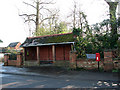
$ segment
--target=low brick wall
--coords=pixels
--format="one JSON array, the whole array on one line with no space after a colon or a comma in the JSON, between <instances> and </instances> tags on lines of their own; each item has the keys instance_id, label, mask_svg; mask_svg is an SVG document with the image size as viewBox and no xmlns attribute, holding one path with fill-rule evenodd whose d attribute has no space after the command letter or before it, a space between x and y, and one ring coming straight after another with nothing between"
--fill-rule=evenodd
<instances>
[{"instance_id":1,"label":"low brick wall","mask_svg":"<svg viewBox=\"0 0 120 90\"><path fill-rule=\"evenodd\" d=\"M10 54L4 54L4 66L7 66L8 65L9 55Z\"/></svg>"},{"instance_id":2,"label":"low brick wall","mask_svg":"<svg viewBox=\"0 0 120 90\"><path fill-rule=\"evenodd\" d=\"M76 52L70 52L70 60L59 60L54 62L53 65L56 66L68 68L72 68L74 69L78 67L79 68L83 68L89 70L93 69L97 69L98 67L98 62L94 59L77 59L77 57ZM120 60L115 59L115 61L112 56L113 56L111 51L106 51L108 52L104 52L104 59L101 59L99 63L99 68L101 68L105 70L103 71L107 71L115 69L120 69ZM19 54L17 56L17 60L9 60L9 54L5 54L4 57L4 65L6 66L10 65L15 66L22 66L20 65L29 66L40 66L40 65L37 60L35 61L24 61L23 63L22 56L23 55Z\"/></svg>"},{"instance_id":3,"label":"low brick wall","mask_svg":"<svg viewBox=\"0 0 120 90\"><path fill-rule=\"evenodd\" d=\"M17 60L9 60L9 54L5 54L4 57L4 66L21 66L22 64L22 54L17 54Z\"/></svg>"},{"instance_id":4,"label":"low brick wall","mask_svg":"<svg viewBox=\"0 0 120 90\"><path fill-rule=\"evenodd\" d=\"M78 59L77 62L77 67L80 68L89 69L87 70L92 69L97 69L98 67L98 63L95 59L91 60L85 59ZM103 61L102 59L99 63L99 67L102 68L103 68Z\"/></svg>"},{"instance_id":5,"label":"low brick wall","mask_svg":"<svg viewBox=\"0 0 120 90\"><path fill-rule=\"evenodd\" d=\"M98 67L98 62L94 59L89 60L91 59L76 59L76 55L77 56L75 53L77 52L71 52L70 55L70 68L74 68L74 69L78 67L79 68L83 68L88 70L93 69L97 69ZM120 69L120 60L115 60L113 59L113 55L112 51L105 51L104 54L104 59L100 59L99 64L99 68L104 69L104 71L110 71L114 69Z\"/></svg>"},{"instance_id":6,"label":"low brick wall","mask_svg":"<svg viewBox=\"0 0 120 90\"><path fill-rule=\"evenodd\" d=\"M16 66L17 62L17 60L8 60L8 66Z\"/></svg>"},{"instance_id":7,"label":"low brick wall","mask_svg":"<svg viewBox=\"0 0 120 90\"><path fill-rule=\"evenodd\" d=\"M113 60L114 69L120 69L120 60Z\"/></svg>"}]
</instances>

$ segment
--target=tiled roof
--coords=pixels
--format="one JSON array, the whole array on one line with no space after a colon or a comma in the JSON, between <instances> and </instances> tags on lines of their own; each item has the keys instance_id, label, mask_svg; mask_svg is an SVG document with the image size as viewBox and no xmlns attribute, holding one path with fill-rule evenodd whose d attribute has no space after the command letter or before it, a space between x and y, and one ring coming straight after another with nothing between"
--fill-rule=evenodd
<instances>
[{"instance_id":1,"label":"tiled roof","mask_svg":"<svg viewBox=\"0 0 120 90\"><path fill-rule=\"evenodd\" d=\"M6 47L14 47L20 42L13 42L11 43Z\"/></svg>"},{"instance_id":2,"label":"tiled roof","mask_svg":"<svg viewBox=\"0 0 120 90\"><path fill-rule=\"evenodd\" d=\"M34 37L28 37L25 41L21 46L24 47L31 46L35 46L39 45L44 44L44 45L50 43L48 44L52 44L55 43L53 44L58 43L72 42L74 41L73 38L73 33L66 33L64 34L56 34L44 36Z\"/></svg>"}]
</instances>

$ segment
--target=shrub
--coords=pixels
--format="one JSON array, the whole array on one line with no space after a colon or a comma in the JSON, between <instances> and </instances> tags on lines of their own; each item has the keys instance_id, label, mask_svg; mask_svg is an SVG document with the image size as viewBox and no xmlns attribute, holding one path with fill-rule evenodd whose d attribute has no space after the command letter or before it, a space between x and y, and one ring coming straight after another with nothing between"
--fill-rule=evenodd
<instances>
[{"instance_id":1,"label":"shrub","mask_svg":"<svg viewBox=\"0 0 120 90\"><path fill-rule=\"evenodd\" d=\"M9 56L9 60L17 60L17 54L13 53L12 52Z\"/></svg>"}]
</instances>

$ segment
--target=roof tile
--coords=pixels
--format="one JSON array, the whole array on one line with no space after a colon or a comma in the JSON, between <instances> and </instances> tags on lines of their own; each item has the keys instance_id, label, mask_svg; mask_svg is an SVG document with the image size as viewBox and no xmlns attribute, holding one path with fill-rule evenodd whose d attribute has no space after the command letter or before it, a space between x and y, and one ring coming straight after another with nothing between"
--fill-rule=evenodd
<instances>
[{"instance_id":1,"label":"roof tile","mask_svg":"<svg viewBox=\"0 0 120 90\"><path fill-rule=\"evenodd\" d=\"M64 34L57 34L44 36L32 37L28 37L22 45L22 47L24 47L32 45L33 46L39 44L43 44L52 43L56 43L69 42L73 42L74 41L73 37L73 33L66 33Z\"/></svg>"}]
</instances>

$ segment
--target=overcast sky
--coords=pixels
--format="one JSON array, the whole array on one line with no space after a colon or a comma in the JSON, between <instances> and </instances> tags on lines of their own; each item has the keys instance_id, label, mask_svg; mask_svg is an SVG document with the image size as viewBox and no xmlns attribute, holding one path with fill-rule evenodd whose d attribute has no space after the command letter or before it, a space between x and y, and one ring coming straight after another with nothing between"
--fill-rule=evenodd
<instances>
[{"instance_id":1,"label":"overcast sky","mask_svg":"<svg viewBox=\"0 0 120 90\"><path fill-rule=\"evenodd\" d=\"M23 22L23 20L22 18L18 16L18 11L21 10L26 10L26 9L23 5L22 0L0 0L0 39L3 40L4 43L0 43L0 47L2 46L6 46L11 42L19 42L23 43L25 40L27 36L28 38L28 30L25 26ZM106 13L108 13L108 6L104 0L76 0L74 1L78 1L79 4L81 8L81 10L85 12L85 15L86 13L88 17L87 18L89 22L89 24L96 24L94 23L99 22L103 20L104 19L108 18L107 16L106 18ZM65 18L68 13L70 13L73 5L73 0L54 0L56 3L55 7L60 9L60 15L62 20L63 20L67 19ZM25 0L28 1L30 0Z\"/></svg>"}]
</instances>

